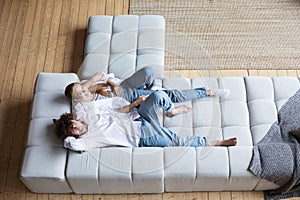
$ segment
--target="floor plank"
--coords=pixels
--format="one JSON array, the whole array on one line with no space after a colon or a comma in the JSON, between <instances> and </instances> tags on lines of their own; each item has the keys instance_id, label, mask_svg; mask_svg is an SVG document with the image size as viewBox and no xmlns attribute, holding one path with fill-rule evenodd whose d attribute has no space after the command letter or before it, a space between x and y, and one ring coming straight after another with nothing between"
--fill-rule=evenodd
<instances>
[{"instance_id":1,"label":"floor plank","mask_svg":"<svg viewBox=\"0 0 300 200\"><path fill-rule=\"evenodd\" d=\"M54 65L55 59L55 54L57 46L57 42L59 27L59 21L61 16L62 8L62 1L54 1L54 5L52 13L52 18L50 28L49 36L47 45L46 58L45 58L43 71L46 72L53 72Z\"/></svg>"},{"instance_id":2,"label":"floor plank","mask_svg":"<svg viewBox=\"0 0 300 200\"><path fill-rule=\"evenodd\" d=\"M42 27L42 17L41 17L44 12L45 8L45 1L37 1L37 5L35 12L34 20L31 37L28 54L27 57L27 61L26 66L24 72L23 86L21 91L21 95L22 99L26 100L30 100L32 98L33 92L34 82L32 81L36 79L36 65L37 61L36 58L38 53L38 49L41 37L40 32L40 31Z\"/></svg>"},{"instance_id":3,"label":"floor plank","mask_svg":"<svg viewBox=\"0 0 300 200\"><path fill-rule=\"evenodd\" d=\"M7 1L2 1L2 7L0 15L1 19L0 17L0 45L1 51L3 48L3 43L7 40L4 40L5 36L8 31L7 32L7 27L9 24L7 19L9 19L10 13L11 8L13 1L9 1L5 0Z\"/></svg>"},{"instance_id":4,"label":"floor plank","mask_svg":"<svg viewBox=\"0 0 300 200\"><path fill-rule=\"evenodd\" d=\"M115 12L114 7L115 9L115 0L106 0L106 6L105 15L109 15L114 16Z\"/></svg>"},{"instance_id":5,"label":"floor plank","mask_svg":"<svg viewBox=\"0 0 300 200\"><path fill-rule=\"evenodd\" d=\"M106 6L106 0L98 0L97 3L98 3L97 6L97 15L105 15L105 12L106 8L105 10Z\"/></svg>"},{"instance_id":6,"label":"floor plank","mask_svg":"<svg viewBox=\"0 0 300 200\"><path fill-rule=\"evenodd\" d=\"M68 34L69 28L69 21L71 12L65 12L65 10L68 10L71 6L71 1L63 1L62 5L60 21L59 26L57 42L57 46L56 48L54 65L53 72L58 73L63 72L64 66L65 51Z\"/></svg>"},{"instance_id":7,"label":"floor plank","mask_svg":"<svg viewBox=\"0 0 300 200\"><path fill-rule=\"evenodd\" d=\"M76 41L74 53L74 63L73 70L71 71L77 72L83 60L83 56L84 42L86 33L86 29L88 20L88 14L87 16L88 9L87 5L84 1L80 1L79 10L79 14L77 26L76 31Z\"/></svg>"},{"instance_id":8,"label":"floor plank","mask_svg":"<svg viewBox=\"0 0 300 200\"><path fill-rule=\"evenodd\" d=\"M42 23L41 28L41 38L39 43L37 56L36 59L36 73L43 71L44 67L46 54L47 52L48 40L50 35L51 23L53 12L54 5L54 1L47 1L45 5L45 9L43 13Z\"/></svg>"},{"instance_id":9,"label":"floor plank","mask_svg":"<svg viewBox=\"0 0 300 200\"><path fill-rule=\"evenodd\" d=\"M123 7L124 1L122 0L115 0L114 3L115 1L114 10L114 15L119 15L123 14Z\"/></svg>"},{"instance_id":10,"label":"floor plank","mask_svg":"<svg viewBox=\"0 0 300 200\"><path fill-rule=\"evenodd\" d=\"M7 179L5 192L5 196L8 199L23 199L25 196L25 192L26 190L24 186L21 182L19 178L20 165L21 161L22 163L23 149L19 147L23 145L23 141L27 132L29 114L31 106L30 107L30 102L20 101L17 105L13 105L18 107L17 110L18 115L15 121L22 122L24 123L16 123L12 130L13 136L12 141L10 147L9 157L10 159L8 165Z\"/></svg>"},{"instance_id":11,"label":"floor plank","mask_svg":"<svg viewBox=\"0 0 300 200\"><path fill-rule=\"evenodd\" d=\"M76 35L76 29L79 16L79 1L81 0L72 0L71 3L71 11L69 23L69 28L67 31L67 37L65 53L63 67L63 72L71 72L73 68L74 62L73 56L75 51Z\"/></svg>"},{"instance_id":12,"label":"floor plank","mask_svg":"<svg viewBox=\"0 0 300 200\"><path fill-rule=\"evenodd\" d=\"M125 14L129 13L129 6L130 0L124 0L123 5L123 14Z\"/></svg>"},{"instance_id":13,"label":"floor plank","mask_svg":"<svg viewBox=\"0 0 300 200\"><path fill-rule=\"evenodd\" d=\"M0 94L1 98L10 98L6 96L9 96L5 87L11 83L11 78L6 80L6 75L11 75L10 70L14 70L14 67L10 68L10 61L12 56L14 56L14 50L18 48L13 48L15 44L14 43L14 37L16 36L17 32L18 31L14 31L16 27L16 23L15 22L17 19L19 7L20 5L17 0L13 0L11 4L10 8L11 9L3 13L9 12L9 16L4 16L2 17L7 17L6 19L7 25L5 30L4 35L3 41L0 53L1 60L0 65L1 70L2 68L2 72L0 75L0 82L1 92ZM7 93L5 94L2 93Z\"/></svg>"}]
</instances>

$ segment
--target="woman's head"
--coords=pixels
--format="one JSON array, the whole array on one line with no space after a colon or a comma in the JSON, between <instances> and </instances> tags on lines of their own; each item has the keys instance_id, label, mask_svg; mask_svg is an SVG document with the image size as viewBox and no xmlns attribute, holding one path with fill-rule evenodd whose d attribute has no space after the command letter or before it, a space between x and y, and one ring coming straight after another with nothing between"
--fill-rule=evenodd
<instances>
[{"instance_id":1,"label":"woman's head","mask_svg":"<svg viewBox=\"0 0 300 200\"><path fill-rule=\"evenodd\" d=\"M88 88L84 87L83 87L81 83L75 82L77 83L72 83L68 85L65 89L65 95L73 100L73 101L82 102L92 101L94 97L94 95L90 92Z\"/></svg>"},{"instance_id":2,"label":"woman's head","mask_svg":"<svg viewBox=\"0 0 300 200\"><path fill-rule=\"evenodd\" d=\"M75 83L70 83L70 84L66 86L65 91L65 96L66 96L71 99L72 99L72 93L73 87Z\"/></svg>"},{"instance_id":3,"label":"woman's head","mask_svg":"<svg viewBox=\"0 0 300 200\"><path fill-rule=\"evenodd\" d=\"M61 115L59 119L53 119L53 121L55 124L55 129L56 135L60 138L64 138L68 136L70 136L79 137L79 136L84 134L87 132L88 128L87 124L85 122L74 119L73 115L70 113L65 113Z\"/></svg>"}]
</instances>

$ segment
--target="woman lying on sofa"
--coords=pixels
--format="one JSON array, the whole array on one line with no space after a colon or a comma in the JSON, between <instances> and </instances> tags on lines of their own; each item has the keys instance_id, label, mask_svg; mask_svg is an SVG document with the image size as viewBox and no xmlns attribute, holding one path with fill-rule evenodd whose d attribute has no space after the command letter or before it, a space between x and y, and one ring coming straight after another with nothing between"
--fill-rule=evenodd
<instances>
[{"instance_id":1,"label":"woman lying on sofa","mask_svg":"<svg viewBox=\"0 0 300 200\"><path fill-rule=\"evenodd\" d=\"M75 105L73 114L69 113L62 114L58 120L53 120L56 126L56 133L59 137L64 138L64 147L77 151L86 151L93 148L100 147L114 146L133 147L142 147L149 146L154 147L177 146L191 146L195 147L206 146L233 146L237 144L237 138L233 138L217 141L208 141L205 137L197 136L179 136L174 132L160 125L158 116L161 112L161 108L166 112L175 115L180 114L166 93L161 91L154 91L148 96L141 96L131 103L120 97L114 97L106 99L88 102L79 102Z\"/></svg>"},{"instance_id":2,"label":"woman lying on sofa","mask_svg":"<svg viewBox=\"0 0 300 200\"><path fill-rule=\"evenodd\" d=\"M72 99L74 103L79 102L86 102L96 100L103 99L103 96L107 97L111 97L115 96L122 97L131 103L135 100L140 96L145 95L149 95L155 90L151 90L155 84L155 78L153 70L151 67L144 67L136 72L130 77L121 82L119 86L108 76L103 73L97 73L91 78L87 81L82 83L72 83L67 86L65 90L65 95ZM208 96L216 96L227 97L230 91L227 89L213 89L211 90L203 88L194 88L196 89L178 90L175 89L171 90L161 90L168 95L172 102L183 102ZM184 105L183 105L178 108L182 112L186 112L190 111L190 108ZM100 81L105 82L101 84L96 84ZM168 116L171 117L172 115Z\"/></svg>"}]
</instances>

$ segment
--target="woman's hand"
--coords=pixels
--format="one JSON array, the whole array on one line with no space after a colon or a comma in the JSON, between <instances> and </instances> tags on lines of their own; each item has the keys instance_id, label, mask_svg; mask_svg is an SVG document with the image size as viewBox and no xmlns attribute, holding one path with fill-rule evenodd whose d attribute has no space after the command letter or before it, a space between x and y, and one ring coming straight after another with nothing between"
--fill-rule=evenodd
<instances>
[{"instance_id":1,"label":"woman's hand","mask_svg":"<svg viewBox=\"0 0 300 200\"><path fill-rule=\"evenodd\" d=\"M97 82L103 80L104 76L105 78L105 73L103 72L97 72L97 74L96 72L94 76L96 76L94 78L96 83Z\"/></svg>"},{"instance_id":2,"label":"woman's hand","mask_svg":"<svg viewBox=\"0 0 300 200\"><path fill-rule=\"evenodd\" d=\"M91 78L86 81L87 82L82 83L82 87L88 88L92 93L94 93L93 88L92 89L93 85L94 85L98 82L102 80L104 75L105 75L102 71L102 73L100 72L98 72L94 74Z\"/></svg>"},{"instance_id":3,"label":"woman's hand","mask_svg":"<svg viewBox=\"0 0 300 200\"><path fill-rule=\"evenodd\" d=\"M122 92L122 90L120 86L113 84L115 85L111 85L112 90L115 95L119 97L121 96Z\"/></svg>"},{"instance_id":4,"label":"woman's hand","mask_svg":"<svg viewBox=\"0 0 300 200\"><path fill-rule=\"evenodd\" d=\"M97 93L103 96L109 97L111 92L110 87L108 85L100 83L101 84L97 84L96 90L96 94Z\"/></svg>"}]
</instances>

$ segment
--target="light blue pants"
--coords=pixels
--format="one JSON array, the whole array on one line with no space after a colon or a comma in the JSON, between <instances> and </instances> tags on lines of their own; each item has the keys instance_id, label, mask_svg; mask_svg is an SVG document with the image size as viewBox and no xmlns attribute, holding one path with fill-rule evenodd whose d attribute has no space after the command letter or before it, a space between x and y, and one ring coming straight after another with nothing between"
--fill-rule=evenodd
<instances>
[{"instance_id":1,"label":"light blue pants","mask_svg":"<svg viewBox=\"0 0 300 200\"><path fill-rule=\"evenodd\" d=\"M153 91L154 90L149 90L155 83L155 78L154 73L151 67L145 67L139 70L130 77L124 80L120 85L122 89L122 97L130 102L132 102L140 96L143 95L150 95ZM204 97L206 97L207 96L205 88L198 88L194 89L180 90L173 89L175 90L161 90L166 93L173 103L174 102L183 102Z\"/></svg>"},{"instance_id":2,"label":"light blue pants","mask_svg":"<svg viewBox=\"0 0 300 200\"><path fill-rule=\"evenodd\" d=\"M139 145L140 147L149 146L154 147L177 146L194 146L192 147L206 146L207 143L205 137L195 136L179 136L174 132L160 125L158 115L161 111L161 107L164 111L169 112L173 110L174 106L171 100L164 91L154 91L139 107L138 111L141 117L138 119L142 122L141 131L141 137Z\"/></svg>"},{"instance_id":3,"label":"light blue pants","mask_svg":"<svg viewBox=\"0 0 300 200\"><path fill-rule=\"evenodd\" d=\"M127 101L132 102L136 99L133 98L137 96L138 95L134 95L135 91L138 90L148 90L152 88L150 87L153 87L155 83L155 78L154 73L151 67L144 67L134 73L133 75L121 82L120 86L122 89L122 97L127 100Z\"/></svg>"}]
</instances>

